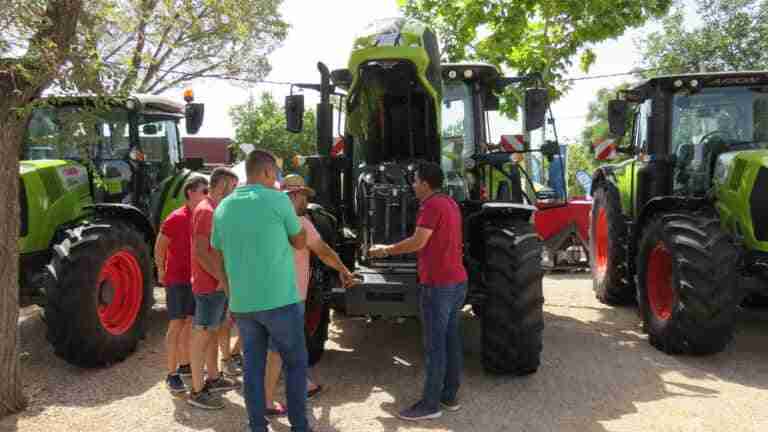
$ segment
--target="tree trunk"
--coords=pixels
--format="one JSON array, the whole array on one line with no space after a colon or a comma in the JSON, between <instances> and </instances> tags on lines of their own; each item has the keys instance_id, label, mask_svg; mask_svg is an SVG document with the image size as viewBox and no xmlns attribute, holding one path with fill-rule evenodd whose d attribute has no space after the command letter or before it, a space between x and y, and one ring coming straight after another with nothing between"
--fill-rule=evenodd
<instances>
[{"instance_id":1,"label":"tree trunk","mask_svg":"<svg viewBox=\"0 0 768 432\"><path fill-rule=\"evenodd\" d=\"M0 208L0 417L24 409L27 402L22 392L18 344L18 327L19 297L18 274L19 269L18 240L20 231L19 210L19 155L23 136L30 113L30 104L41 96L42 92L55 79L61 75L61 69L68 59L71 45L76 39L76 30L83 6L83 0L48 0L44 19L40 20L36 32L30 41L27 53L19 59L0 59L0 156L0 199L3 204Z\"/></svg>"},{"instance_id":2,"label":"tree trunk","mask_svg":"<svg viewBox=\"0 0 768 432\"><path fill-rule=\"evenodd\" d=\"M19 184L18 151L25 122L21 122L6 103L1 103L0 108L0 124L4 125L0 130L0 164L0 202L4 203L0 208L0 342L0 377L4 377L0 381L0 417L24 409L26 401L22 393L18 347L18 319L19 309L18 266L19 262L18 251L19 215Z\"/></svg>"}]
</instances>

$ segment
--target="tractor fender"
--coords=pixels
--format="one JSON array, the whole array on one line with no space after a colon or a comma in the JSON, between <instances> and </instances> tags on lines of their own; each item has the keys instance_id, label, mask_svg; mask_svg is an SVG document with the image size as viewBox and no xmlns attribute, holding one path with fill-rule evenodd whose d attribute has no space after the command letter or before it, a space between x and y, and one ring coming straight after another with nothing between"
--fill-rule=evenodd
<instances>
[{"instance_id":1,"label":"tractor fender","mask_svg":"<svg viewBox=\"0 0 768 432\"><path fill-rule=\"evenodd\" d=\"M633 256L641 237L645 225L650 221L659 213L674 210L680 210L693 211L709 207L711 207L710 202L704 198L700 198L673 196L654 197L644 205L641 210L638 218L632 226L632 230L630 246L630 256Z\"/></svg>"},{"instance_id":2,"label":"tractor fender","mask_svg":"<svg viewBox=\"0 0 768 432\"><path fill-rule=\"evenodd\" d=\"M84 206L85 211L89 211L98 216L125 221L136 227L143 235L149 245L154 243L156 233L149 219L137 208L133 206L125 204L100 203L92 205Z\"/></svg>"},{"instance_id":3,"label":"tractor fender","mask_svg":"<svg viewBox=\"0 0 768 432\"><path fill-rule=\"evenodd\" d=\"M307 215L321 236L321 238L333 248L336 247L337 240L338 222L335 216L319 204L310 203L307 208Z\"/></svg>"}]
</instances>

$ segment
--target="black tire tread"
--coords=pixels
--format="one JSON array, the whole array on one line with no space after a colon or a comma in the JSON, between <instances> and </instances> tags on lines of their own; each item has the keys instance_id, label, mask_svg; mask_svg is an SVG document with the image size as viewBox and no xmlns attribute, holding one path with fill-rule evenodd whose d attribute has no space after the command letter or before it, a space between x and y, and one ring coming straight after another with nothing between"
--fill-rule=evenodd
<instances>
[{"instance_id":1,"label":"black tire tread","mask_svg":"<svg viewBox=\"0 0 768 432\"><path fill-rule=\"evenodd\" d=\"M487 222L483 229L486 252L486 261L482 280L487 294L487 300L482 308L482 365L487 372L497 374L527 375L536 372L540 364L540 356L542 349L543 313L543 302L541 257L542 243L531 224L526 221L514 220L501 222Z\"/></svg>"},{"instance_id":2,"label":"black tire tread","mask_svg":"<svg viewBox=\"0 0 768 432\"><path fill-rule=\"evenodd\" d=\"M745 296L737 283L738 273L739 251L729 235L721 229L719 219L711 213L670 212L659 215L650 222L643 234L637 259L638 277L638 302L650 343L658 349L669 354L682 354L703 355L721 352L732 338L735 313ZM660 239L672 254L673 268L673 287L677 295L677 301L667 322L659 322L650 310L645 277L647 270L647 256Z\"/></svg>"},{"instance_id":3,"label":"black tire tread","mask_svg":"<svg viewBox=\"0 0 768 432\"><path fill-rule=\"evenodd\" d=\"M619 194L614 186L604 183L597 187L593 195L593 204L590 216L590 261L593 277L593 287L596 297L601 303L609 305L633 305L636 299L636 294L627 260L628 254L627 248L629 243L627 226L622 214ZM609 240L608 247L608 266L605 277L601 279L596 277L595 260L596 247L595 242L595 229L598 211L601 207L605 208L608 225Z\"/></svg>"},{"instance_id":4,"label":"black tire tread","mask_svg":"<svg viewBox=\"0 0 768 432\"><path fill-rule=\"evenodd\" d=\"M153 274L149 249L142 234L123 222L104 220L83 224L66 230L63 239L53 247L53 258L47 269L56 280L47 294L47 303L45 307L48 340L52 343L56 354L72 364L83 367L98 367L122 361L136 349L138 341L144 334L147 316L153 302ZM97 314L97 291L95 287L99 272L105 260L118 250L127 248L136 257L144 275L144 285L142 305L133 328L118 336L112 335L102 327Z\"/></svg>"}]
</instances>

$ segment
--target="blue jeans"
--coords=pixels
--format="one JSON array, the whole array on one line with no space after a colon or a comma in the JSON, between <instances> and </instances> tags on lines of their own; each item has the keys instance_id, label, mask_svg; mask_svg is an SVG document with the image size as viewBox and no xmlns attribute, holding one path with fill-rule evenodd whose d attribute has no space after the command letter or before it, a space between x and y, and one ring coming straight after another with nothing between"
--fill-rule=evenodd
<instances>
[{"instance_id":1,"label":"blue jeans","mask_svg":"<svg viewBox=\"0 0 768 432\"><path fill-rule=\"evenodd\" d=\"M426 353L426 366L424 390L422 401L430 409L439 410L441 400L455 400L459 388L463 362L462 338L459 323L459 313L464 304L467 287L467 283L463 282L458 284L445 286L436 286L422 285L420 302L424 348Z\"/></svg>"},{"instance_id":2,"label":"blue jeans","mask_svg":"<svg viewBox=\"0 0 768 432\"><path fill-rule=\"evenodd\" d=\"M244 358L244 393L250 426L253 432L266 432L268 423L265 418L265 408L264 381L268 340L271 338L282 358L284 366L288 414L293 432L304 432L309 430L306 415L306 405L307 387L306 382L308 359L305 342L303 305L297 303L275 309L248 314L248 318L235 317L242 342Z\"/></svg>"},{"instance_id":3,"label":"blue jeans","mask_svg":"<svg viewBox=\"0 0 768 432\"><path fill-rule=\"evenodd\" d=\"M224 323L226 316L227 304L228 300L224 291L218 291L208 294L194 294L195 304L195 312L193 318L193 326L200 329L212 331L216 330Z\"/></svg>"}]
</instances>

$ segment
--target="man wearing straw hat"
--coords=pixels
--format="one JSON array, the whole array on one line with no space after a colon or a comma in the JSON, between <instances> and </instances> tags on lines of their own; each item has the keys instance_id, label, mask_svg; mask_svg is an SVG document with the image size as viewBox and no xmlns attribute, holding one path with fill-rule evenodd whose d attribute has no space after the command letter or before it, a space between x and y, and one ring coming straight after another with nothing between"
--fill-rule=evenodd
<instances>
[{"instance_id":1,"label":"man wearing straw hat","mask_svg":"<svg viewBox=\"0 0 768 432\"><path fill-rule=\"evenodd\" d=\"M339 272L343 285L348 286L353 284L354 274L346 267L337 254L321 237L312 222L306 215L309 199L315 195L315 191L306 185L303 176L292 174L284 178L281 189L289 196L299 217L303 228L306 233L306 247L294 250L294 261L298 294L303 308L307 295L310 276L310 252L315 254L323 263ZM284 407L273 399L274 391L279 379L282 363L280 355L271 344L268 355L265 380L266 410L267 415L281 415L286 412ZM308 398L314 397L322 390L322 386L314 384L308 376L307 381Z\"/></svg>"}]
</instances>

